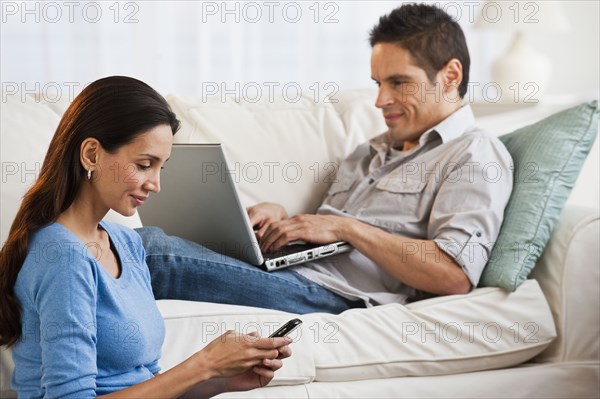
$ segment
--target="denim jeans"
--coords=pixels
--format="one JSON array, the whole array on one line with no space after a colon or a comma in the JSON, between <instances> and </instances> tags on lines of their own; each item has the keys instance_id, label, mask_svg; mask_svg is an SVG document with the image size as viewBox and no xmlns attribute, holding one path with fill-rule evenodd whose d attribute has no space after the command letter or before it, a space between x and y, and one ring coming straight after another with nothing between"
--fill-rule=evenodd
<instances>
[{"instance_id":1,"label":"denim jeans","mask_svg":"<svg viewBox=\"0 0 600 399\"><path fill-rule=\"evenodd\" d=\"M267 308L302 314L316 312L339 313L350 308L364 307L361 301L355 302L346 299L322 287L290 269L268 272L239 260L212 251L194 242L165 234L162 229L155 227L143 227L136 230L142 238L146 254L146 259L150 272L153 291L156 299L174 299L222 303Z\"/></svg>"}]
</instances>

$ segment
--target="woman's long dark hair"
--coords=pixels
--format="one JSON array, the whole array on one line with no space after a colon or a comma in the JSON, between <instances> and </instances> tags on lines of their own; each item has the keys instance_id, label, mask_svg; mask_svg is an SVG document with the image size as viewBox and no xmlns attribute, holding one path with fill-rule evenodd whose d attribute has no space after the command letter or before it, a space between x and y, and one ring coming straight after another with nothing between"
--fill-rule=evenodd
<instances>
[{"instance_id":1,"label":"woman's long dark hair","mask_svg":"<svg viewBox=\"0 0 600 399\"><path fill-rule=\"evenodd\" d=\"M13 345L21 336L21 308L13 290L17 277L27 255L29 240L33 233L52 222L71 205L78 193L86 172L80 162L80 147L85 138L96 138L107 152L113 153L123 146L131 142L138 136L159 125L169 125L174 135L181 125L164 98L144 82L128 77L114 76L97 80L86 87L74 100L64 114L51 141L38 178L25 195L0 254L0 345Z\"/></svg>"}]
</instances>

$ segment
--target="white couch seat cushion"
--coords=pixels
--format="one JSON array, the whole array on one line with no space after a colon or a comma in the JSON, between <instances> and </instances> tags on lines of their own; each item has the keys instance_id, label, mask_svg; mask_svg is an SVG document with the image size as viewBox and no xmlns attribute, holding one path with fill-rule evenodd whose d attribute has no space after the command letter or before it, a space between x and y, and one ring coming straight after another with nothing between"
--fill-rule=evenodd
<instances>
[{"instance_id":1,"label":"white couch seat cushion","mask_svg":"<svg viewBox=\"0 0 600 399\"><path fill-rule=\"evenodd\" d=\"M391 377L451 374L507 367L521 363L539 354L556 336L551 312L536 280L529 280L512 294L497 288L479 288L467 295L446 296L413 303L406 306L394 304L367 309L353 309L338 315L318 313L299 316L304 322L300 330L291 336L296 340L292 347L294 353L273 381L274 385L298 384L313 381L348 381ZM161 367L168 369L203 347L228 329L235 329L246 333L256 330L265 337L294 315L270 310L260 310L238 306L163 300L158 304L166 323L167 333Z\"/></svg>"},{"instance_id":2,"label":"white couch seat cushion","mask_svg":"<svg viewBox=\"0 0 600 399\"><path fill-rule=\"evenodd\" d=\"M235 330L246 334L255 331L262 337L268 336L283 324L295 316L294 315L274 310L200 302L172 300L158 300L158 307L165 321L166 333L160 365L163 371L170 369L207 345L212 341L228 330ZM314 352L313 343L306 331L298 329L289 336L294 339L293 349L294 353L292 358L285 360L285 367L276 373L276 377L270 385L291 385L308 383L314 380L315 375Z\"/></svg>"}]
</instances>

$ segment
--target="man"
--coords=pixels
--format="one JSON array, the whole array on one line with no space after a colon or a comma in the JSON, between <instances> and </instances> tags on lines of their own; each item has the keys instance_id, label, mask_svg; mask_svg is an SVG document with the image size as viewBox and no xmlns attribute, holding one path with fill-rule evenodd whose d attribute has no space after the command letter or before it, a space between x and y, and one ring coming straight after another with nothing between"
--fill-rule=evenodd
<instances>
[{"instance_id":1,"label":"man","mask_svg":"<svg viewBox=\"0 0 600 399\"><path fill-rule=\"evenodd\" d=\"M439 8L426 5L409 4L401 6L382 18L370 33L372 77L379 89L376 106L382 110L389 131L361 145L341 164L336 180L316 215L300 215L289 218L281 205L262 203L250 208L249 214L264 252L272 251L294 240L324 243L346 240L356 249L348 253L275 272L269 273L234 259L216 256L197 244L165 235L157 228L141 229L156 297L197 300L273 308L298 313L319 311L337 313L350 308L392 303L403 303L432 295L464 294L477 284L501 225L504 210L512 189L511 158L499 140L476 129L470 107L461 105L467 89L470 60L463 32L458 24Z\"/></svg>"}]
</instances>

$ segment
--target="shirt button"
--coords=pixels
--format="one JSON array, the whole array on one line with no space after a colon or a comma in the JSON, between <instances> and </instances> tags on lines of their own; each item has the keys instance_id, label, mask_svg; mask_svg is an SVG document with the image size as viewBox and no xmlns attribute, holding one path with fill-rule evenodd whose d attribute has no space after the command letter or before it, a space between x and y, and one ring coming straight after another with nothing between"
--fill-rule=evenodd
<instances>
[{"instance_id":1,"label":"shirt button","mask_svg":"<svg viewBox=\"0 0 600 399\"><path fill-rule=\"evenodd\" d=\"M479 231L477 231L476 234L477 237L481 237L482 235L483 234Z\"/></svg>"},{"instance_id":2,"label":"shirt button","mask_svg":"<svg viewBox=\"0 0 600 399\"><path fill-rule=\"evenodd\" d=\"M372 184L374 181L374 179L372 178L369 179L369 184Z\"/></svg>"}]
</instances>

